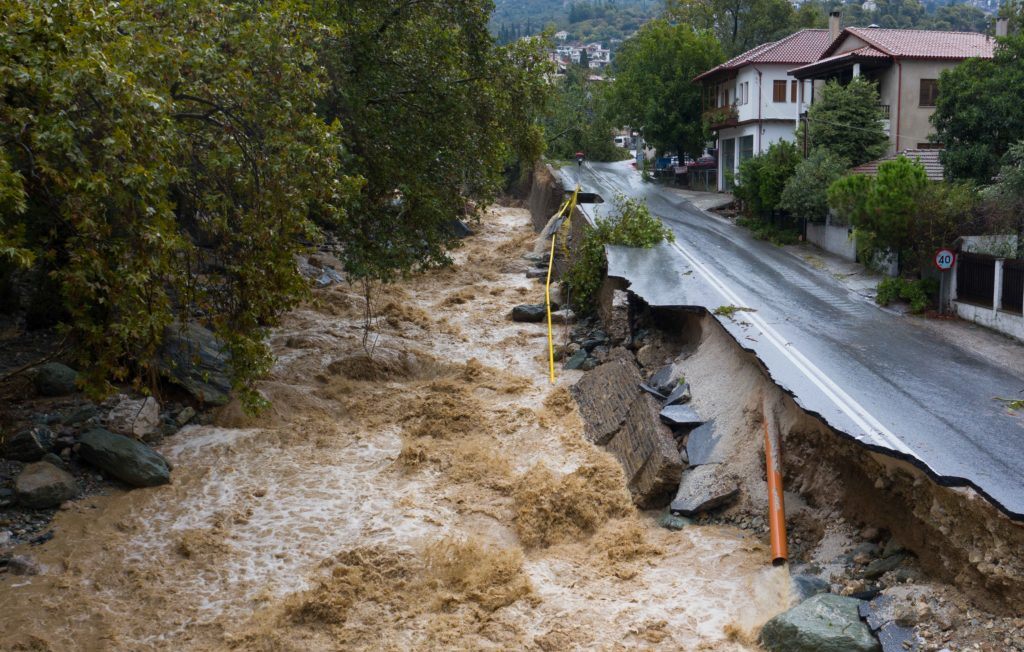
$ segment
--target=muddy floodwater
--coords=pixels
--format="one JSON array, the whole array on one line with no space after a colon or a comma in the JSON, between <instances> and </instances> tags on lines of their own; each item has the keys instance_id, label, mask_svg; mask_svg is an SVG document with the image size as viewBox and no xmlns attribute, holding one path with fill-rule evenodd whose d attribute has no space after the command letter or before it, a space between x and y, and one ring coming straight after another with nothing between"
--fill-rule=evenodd
<instances>
[{"instance_id":1,"label":"muddy floodwater","mask_svg":"<svg viewBox=\"0 0 1024 652\"><path fill-rule=\"evenodd\" d=\"M230 405L216 416L216 425L188 427L160 445L174 467L172 485L83 499L57 515L52 542L15 552L34 556L43 572L34 576L0 575L0 650L291 650L582 649L747 650L758 626L789 605L786 570L770 570L764 542L744 531L712 526L670 531L657 526L658 513L634 510L615 459L583 440L581 421L567 390L582 372L560 372L555 386L547 378L545 325L512 323L507 316L512 305L543 300L543 286L523 274L534 239L525 210L502 208L491 210L448 267L373 291L373 332L364 339L361 289L344 285L318 291L315 301L291 314L271 338L279 363L261 389L274 407L255 418Z\"/></svg>"}]
</instances>

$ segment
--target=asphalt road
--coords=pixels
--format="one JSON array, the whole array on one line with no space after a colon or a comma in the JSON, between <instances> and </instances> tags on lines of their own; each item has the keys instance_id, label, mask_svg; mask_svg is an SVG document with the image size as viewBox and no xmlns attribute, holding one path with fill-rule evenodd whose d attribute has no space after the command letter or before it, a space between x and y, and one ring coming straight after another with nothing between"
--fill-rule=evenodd
<instances>
[{"instance_id":1,"label":"asphalt road","mask_svg":"<svg viewBox=\"0 0 1024 652\"><path fill-rule=\"evenodd\" d=\"M1012 372L963 347L938 339L917 320L879 307L844 287L834 278L770 243L753 239L745 230L706 214L669 189L642 181L629 162L591 165L562 171L567 187L579 180L584 190L599 193L608 203L585 206L587 213L598 218L610 209L616 193L646 200L650 210L675 232L676 243L645 254L618 253L615 265L655 305L693 305L710 309L729 304L754 309L717 317L743 347L756 353L773 379L806 410L822 417L830 426L874 449L909 460L930 473L941 485L971 485L1012 517L1024 520L1024 419L1009 412L994 397L1020 397L1024 387L1024 347L1019 371Z\"/></svg>"}]
</instances>

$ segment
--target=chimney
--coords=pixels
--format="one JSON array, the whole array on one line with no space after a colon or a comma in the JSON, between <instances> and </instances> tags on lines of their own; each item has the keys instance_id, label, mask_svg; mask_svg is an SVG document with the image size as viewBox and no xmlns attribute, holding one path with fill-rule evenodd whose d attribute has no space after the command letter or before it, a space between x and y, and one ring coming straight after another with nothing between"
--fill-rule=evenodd
<instances>
[{"instance_id":1,"label":"chimney","mask_svg":"<svg viewBox=\"0 0 1024 652\"><path fill-rule=\"evenodd\" d=\"M996 21L996 28L995 35L998 37L1006 37L1008 34L1008 30L1009 18L1001 18Z\"/></svg>"},{"instance_id":2,"label":"chimney","mask_svg":"<svg viewBox=\"0 0 1024 652\"><path fill-rule=\"evenodd\" d=\"M834 42L841 32L841 10L835 10L829 13L829 34L830 42Z\"/></svg>"}]
</instances>

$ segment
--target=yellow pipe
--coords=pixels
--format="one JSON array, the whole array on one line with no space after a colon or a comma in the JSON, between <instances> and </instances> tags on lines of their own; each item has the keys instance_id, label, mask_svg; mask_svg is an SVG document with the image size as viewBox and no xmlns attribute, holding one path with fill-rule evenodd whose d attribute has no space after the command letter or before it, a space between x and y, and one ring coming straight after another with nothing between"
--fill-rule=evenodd
<instances>
[{"instance_id":1,"label":"yellow pipe","mask_svg":"<svg viewBox=\"0 0 1024 652\"><path fill-rule=\"evenodd\" d=\"M783 487L783 479L779 468L780 464L778 442L771 434L764 399L762 399L762 408L766 462L766 472L768 487L768 508L772 562L776 566L786 563L788 556Z\"/></svg>"}]
</instances>

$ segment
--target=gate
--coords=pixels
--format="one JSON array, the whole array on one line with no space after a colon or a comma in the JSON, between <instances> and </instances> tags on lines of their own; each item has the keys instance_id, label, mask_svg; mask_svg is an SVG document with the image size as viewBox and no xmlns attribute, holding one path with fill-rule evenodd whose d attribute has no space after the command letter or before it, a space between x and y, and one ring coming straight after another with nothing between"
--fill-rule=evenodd
<instances>
[{"instance_id":1,"label":"gate","mask_svg":"<svg viewBox=\"0 0 1024 652\"><path fill-rule=\"evenodd\" d=\"M995 259L991 257L967 253L960 253L957 265L956 277L957 285L957 300L984 306L992 307L993 303L995 277Z\"/></svg>"},{"instance_id":2,"label":"gate","mask_svg":"<svg viewBox=\"0 0 1024 652\"><path fill-rule=\"evenodd\" d=\"M1024 260L1005 260L1003 270L1003 281L1001 302L1003 310L1018 313L1024 314Z\"/></svg>"}]
</instances>

